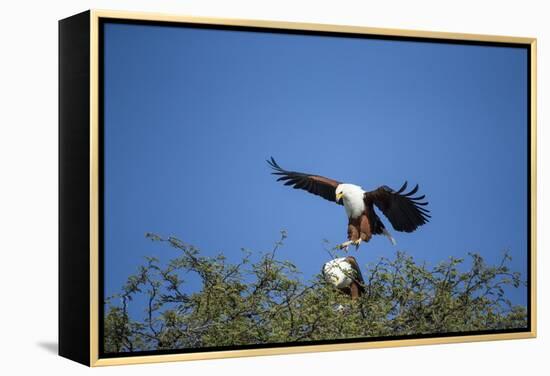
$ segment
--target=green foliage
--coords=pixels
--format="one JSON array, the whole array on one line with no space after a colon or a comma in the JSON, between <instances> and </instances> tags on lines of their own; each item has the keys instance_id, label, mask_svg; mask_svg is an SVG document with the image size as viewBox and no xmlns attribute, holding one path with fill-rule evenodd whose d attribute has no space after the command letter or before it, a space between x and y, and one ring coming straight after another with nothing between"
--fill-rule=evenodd
<instances>
[{"instance_id":1,"label":"green foliage","mask_svg":"<svg viewBox=\"0 0 550 376\"><path fill-rule=\"evenodd\" d=\"M471 266L468 271L461 271L464 259L451 258L434 267L416 263L412 257L399 251L393 259L383 258L363 269L365 294L354 301L328 284L318 275L306 283L292 262L276 260L276 250L283 245L286 233L282 232L281 239L270 252L260 255L257 260L252 260L252 253L243 250L241 261L236 264L227 262L223 254L212 257L202 256L198 249L174 237L165 238L152 234L146 236L153 241L167 243L178 251L178 255L163 266L154 258L148 258L135 275L130 276L120 293L106 299L104 327L105 352L115 352L275 343L366 337L371 337L521 328L527 325L526 307L512 305L505 297L505 287L523 285L520 274L511 272L506 263L511 259L506 253L498 266L488 266L479 254L470 254ZM134 320L128 313L128 306L137 300L146 306L142 320ZM194 278L200 280L200 287L190 293L184 278Z\"/></svg>"}]
</instances>

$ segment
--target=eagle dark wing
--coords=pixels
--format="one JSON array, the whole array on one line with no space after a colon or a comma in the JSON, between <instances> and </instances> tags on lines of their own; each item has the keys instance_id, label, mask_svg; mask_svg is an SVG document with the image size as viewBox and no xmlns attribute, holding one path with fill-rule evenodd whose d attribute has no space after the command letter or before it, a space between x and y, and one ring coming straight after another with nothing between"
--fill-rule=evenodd
<instances>
[{"instance_id":1,"label":"eagle dark wing","mask_svg":"<svg viewBox=\"0 0 550 376\"><path fill-rule=\"evenodd\" d=\"M406 181L399 190L395 191L386 186L382 186L375 190L370 192L365 192L364 197L365 204L368 206L374 204L388 218L395 230L405 232L411 232L415 230L420 226L428 222L431 217L428 210L424 207L429 203L421 201L426 197L424 195L417 197L412 197L418 190L418 184L410 192L406 193L407 183Z\"/></svg>"},{"instance_id":2,"label":"eagle dark wing","mask_svg":"<svg viewBox=\"0 0 550 376\"><path fill-rule=\"evenodd\" d=\"M364 283L364 280L360 269L356 259L352 256L348 256L347 258L346 256L346 261L350 264L355 273L354 279L361 285L365 284Z\"/></svg>"},{"instance_id":3,"label":"eagle dark wing","mask_svg":"<svg viewBox=\"0 0 550 376\"><path fill-rule=\"evenodd\" d=\"M296 189L302 189L316 195L320 196L329 201L336 202L336 195L335 191L340 182L322 176L305 173L283 170L277 163L272 156L271 159L267 161L268 163L274 171L272 174L280 177L276 181L283 181L284 185L291 186ZM340 206L343 203L339 202Z\"/></svg>"}]
</instances>

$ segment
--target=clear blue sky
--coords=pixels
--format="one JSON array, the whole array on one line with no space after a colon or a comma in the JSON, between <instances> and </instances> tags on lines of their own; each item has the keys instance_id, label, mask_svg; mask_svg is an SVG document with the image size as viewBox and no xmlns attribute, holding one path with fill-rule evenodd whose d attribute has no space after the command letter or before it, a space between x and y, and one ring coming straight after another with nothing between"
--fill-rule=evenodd
<instances>
[{"instance_id":1,"label":"clear blue sky","mask_svg":"<svg viewBox=\"0 0 550 376\"><path fill-rule=\"evenodd\" d=\"M347 221L344 208L302 191L292 190L276 182L264 160L273 155L283 168L316 173L372 189L384 184L397 189L404 180L420 184L421 192L427 196L434 219L412 235L392 231L398 245L394 248L385 237L376 237L353 253L362 265L402 250L432 265L451 256L466 257L468 252L479 252L490 263L498 262L505 248L513 254L513 269L526 274L527 241L526 220L527 212L526 49L325 37L135 25L105 24L105 204L105 296L118 292L129 274L134 273L147 255L166 260L176 255L170 247L145 240L145 232L176 236L210 254L222 252L234 259L242 247L257 251L268 251L283 228L290 234L278 257L293 261L308 280L328 259L321 239L337 243L345 241ZM526 303L526 289L509 291L514 303Z\"/></svg>"}]
</instances>

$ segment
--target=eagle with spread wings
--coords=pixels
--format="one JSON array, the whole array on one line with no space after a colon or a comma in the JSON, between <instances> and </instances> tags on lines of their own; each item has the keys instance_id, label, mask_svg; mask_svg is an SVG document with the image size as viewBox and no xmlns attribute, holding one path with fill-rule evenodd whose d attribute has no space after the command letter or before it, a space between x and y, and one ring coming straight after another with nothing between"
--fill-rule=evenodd
<instances>
[{"instance_id":1,"label":"eagle with spread wings","mask_svg":"<svg viewBox=\"0 0 550 376\"><path fill-rule=\"evenodd\" d=\"M411 233L431 219L430 212L426 207L428 203L424 195L413 197L419 190L418 184L407 192L407 181L402 185L400 189L394 190L384 185L372 191L366 191L360 186L341 182L319 175L286 170L280 167L272 156L267 162L273 170L272 174L278 176L277 180L296 189L301 189L335 203L344 206L348 219L347 241L338 246L346 251L352 243L357 249L362 242L368 242L373 235L385 235L395 245L395 240L385 227L382 221L374 209L375 206L387 218L396 231Z\"/></svg>"}]
</instances>

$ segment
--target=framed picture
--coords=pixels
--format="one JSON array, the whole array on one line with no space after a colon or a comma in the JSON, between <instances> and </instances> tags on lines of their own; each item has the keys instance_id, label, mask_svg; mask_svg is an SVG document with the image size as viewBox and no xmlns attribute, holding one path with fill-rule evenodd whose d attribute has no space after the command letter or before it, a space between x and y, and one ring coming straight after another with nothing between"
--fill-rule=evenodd
<instances>
[{"instance_id":1,"label":"framed picture","mask_svg":"<svg viewBox=\"0 0 550 376\"><path fill-rule=\"evenodd\" d=\"M263 21L219 19L107 11L88 11L59 21L60 229L59 268L59 354L90 366L507 339L531 338L536 336L536 267L536 39L530 38L461 34Z\"/></svg>"}]
</instances>

